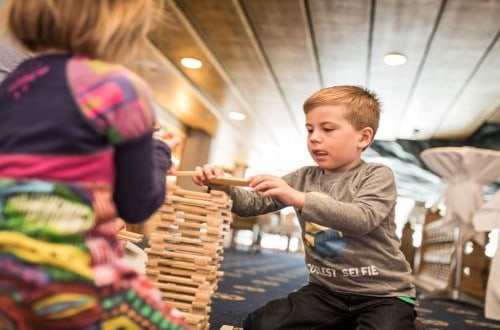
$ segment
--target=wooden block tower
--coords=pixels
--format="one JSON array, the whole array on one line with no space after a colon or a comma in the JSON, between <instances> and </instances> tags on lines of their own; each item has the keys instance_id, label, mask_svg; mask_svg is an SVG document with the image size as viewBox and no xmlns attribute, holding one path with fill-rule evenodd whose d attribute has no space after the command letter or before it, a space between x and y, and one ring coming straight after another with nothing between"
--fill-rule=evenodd
<instances>
[{"instance_id":1,"label":"wooden block tower","mask_svg":"<svg viewBox=\"0 0 500 330\"><path fill-rule=\"evenodd\" d=\"M229 236L232 217L230 210L232 203L231 199L222 191L212 191L208 193L189 191L169 183L164 204L159 210L154 225L154 229L150 236L149 245L145 250L148 255L148 260L146 264L146 274L161 291L165 302L183 312L186 321L193 329L208 330L211 298L217 287L218 280L224 274L219 270L222 259L224 237Z\"/></svg>"}]
</instances>

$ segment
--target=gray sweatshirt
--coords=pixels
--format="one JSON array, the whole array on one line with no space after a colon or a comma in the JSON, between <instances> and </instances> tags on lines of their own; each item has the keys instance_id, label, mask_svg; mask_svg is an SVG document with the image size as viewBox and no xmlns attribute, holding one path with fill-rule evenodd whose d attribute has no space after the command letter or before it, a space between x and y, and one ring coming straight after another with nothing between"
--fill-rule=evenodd
<instances>
[{"instance_id":1,"label":"gray sweatshirt","mask_svg":"<svg viewBox=\"0 0 500 330\"><path fill-rule=\"evenodd\" d=\"M415 297L415 288L412 281L411 267L400 250L400 241L395 232L395 207L397 195L394 175L388 167L381 164L361 162L359 166L339 175L324 173L322 169L316 166L303 167L282 177L294 189L307 193L302 210L296 210L301 227L305 251L305 261L309 274L309 281L326 287L335 292L384 297L402 296ZM262 198L259 193L236 187L229 187L224 190L230 195L233 201L232 212L240 216L253 216L276 211L287 206L273 198Z\"/></svg>"}]
</instances>

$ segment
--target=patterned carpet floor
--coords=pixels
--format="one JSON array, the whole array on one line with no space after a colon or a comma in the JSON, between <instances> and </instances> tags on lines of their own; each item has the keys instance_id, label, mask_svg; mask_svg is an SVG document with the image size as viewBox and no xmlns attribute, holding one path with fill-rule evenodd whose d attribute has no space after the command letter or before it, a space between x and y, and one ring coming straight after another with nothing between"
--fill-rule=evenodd
<instances>
[{"instance_id":1,"label":"patterned carpet floor","mask_svg":"<svg viewBox=\"0 0 500 330\"><path fill-rule=\"evenodd\" d=\"M221 267L224 275L219 282L218 289L212 300L210 319L210 330L228 329L241 327L241 322L248 313L273 299L284 297L307 282L307 276L302 255L264 251L257 253L226 249ZM417 309L421 323L425 326L426 330L452 329L457 330L500 329L500 322L484 318L483 309L473 306L456 302L440 300L420 300Z\"/></svg>"}]
</instances>

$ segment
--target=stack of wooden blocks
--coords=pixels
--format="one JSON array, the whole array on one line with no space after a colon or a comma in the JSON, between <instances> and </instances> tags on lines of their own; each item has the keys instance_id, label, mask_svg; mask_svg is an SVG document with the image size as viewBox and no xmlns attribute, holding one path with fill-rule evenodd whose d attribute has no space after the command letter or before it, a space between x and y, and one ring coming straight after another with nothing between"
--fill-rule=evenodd
<instances>
[{"instance_id":1,"label":"stack of wooden blocks","mask_svg":"<svg viewBox=\"0 0 500 330\"><path fill-rule=\"evenodd\" d=\"M183 313L187 323L194 329L209 330L209 321L211 298L216 289L219 278L223 275L220 269L225 238L230 232L230 225L232 220L231 209L232 201L223 191L212 191L208 193L185 190L173 184L169 184L165 202L158 212L154 226L154 230L150 236L149 245L145 250L148 255L148 260L146 264L146 274L162 292L163 298L169 305L177 308Z\"/></svg>"}]
</instances>

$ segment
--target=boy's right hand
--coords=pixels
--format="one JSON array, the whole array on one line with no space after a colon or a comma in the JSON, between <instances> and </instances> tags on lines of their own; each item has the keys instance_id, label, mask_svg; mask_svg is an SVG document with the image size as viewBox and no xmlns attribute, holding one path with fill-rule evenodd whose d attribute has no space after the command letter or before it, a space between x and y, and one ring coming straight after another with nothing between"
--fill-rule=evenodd
<instances>
[{"instance_id":1,"label":"boy's right hand","mask_svg":"<svg viewBox=\"0 0 500 330\"><path fill-rule=\"evenodd\" d=\"M222 188L210 184L209 180L216 178L221 178L225 177L225 172L219 167L214 165L207 164L195 167L195 170L201 174L192 177L194 183L200 186L208 186L215 189Z\"/></svg>"}]
</instances>

